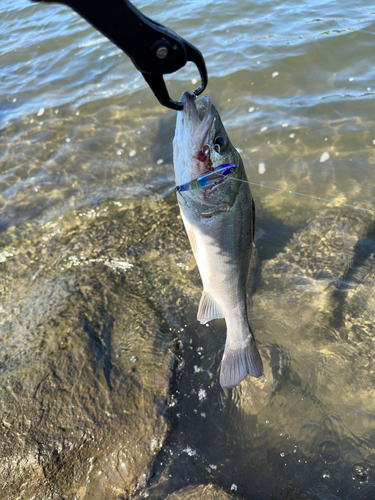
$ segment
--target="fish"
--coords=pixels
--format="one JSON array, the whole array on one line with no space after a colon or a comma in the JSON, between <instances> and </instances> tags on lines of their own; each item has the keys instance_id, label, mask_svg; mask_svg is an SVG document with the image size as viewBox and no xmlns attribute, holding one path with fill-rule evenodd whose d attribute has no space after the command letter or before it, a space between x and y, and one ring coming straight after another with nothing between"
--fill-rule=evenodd
<instances>
[{"instance_id":1,"label":"fish","mask_svg":"<svg viewBox=\"0 0 375 500\"><path fill-rule=\"evenodd\" d=\"M197 319L202 325L214 319L225 318L227 330L226 341L220 371L220 385L226 390L238 385L248 374L258 378L263 375L263 364L248 319L246 286L248 278L255 231L255 207L241 157L230 141L218 112L208 96L197 99L188 92L184 92L179 100L183 103L183 109L177 112L175 135L173 141L173 158L177 197L181 215L200 274L203 285L203 290L198 309Z\"/></svg>"}]
</instances>

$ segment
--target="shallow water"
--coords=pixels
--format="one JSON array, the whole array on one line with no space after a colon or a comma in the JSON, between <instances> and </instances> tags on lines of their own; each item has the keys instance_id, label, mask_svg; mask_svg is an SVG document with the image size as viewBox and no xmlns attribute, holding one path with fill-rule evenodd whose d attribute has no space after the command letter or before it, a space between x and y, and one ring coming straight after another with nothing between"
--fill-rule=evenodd
<instances>
[{"instance_id":1,"label":"shallow water","mask_svg":"<svg viewBox=\"0 0 375 500\"><path fill-rule=\"evenodd\" d=\"M38 347L38 339L28 332L69 294L72 279L84 279L87 272L117 297L111 301L121 308L117 293L129 294L124 301L123 337L114 349L140 361L151 359L150 348L142 332L151 313L155 323L165 325L153 340L163 354L177 344L175 372L169 414L170 432L138 496L163 497L189 484L212 482L244 498L373 498L375 485L375 411L373 358L375 298L375 214L255 186L252 190L257 210L257 235L249 286L250 318L265 365L265 377L259 380L247 379L233 391L223 391L217 382L226 328L220 320L203 327L194 320L202 287L174 200L172 154L175 113L161 107L126 56L70 10L60 5L41 5L3 0L0 29L0 70L2 86L0 101L0 263L2 269L0 323L3 347L2 384L12 371L22 370L24 352ZM167 25L201 49L205 57L210 80L206 93L215 103L234 145L240 150L250 181L375 210L375 99L375 10L371 2L248 2L204 2L184 4L164 0L160 2L140 1L135 4L148 16ZM197 72L192 65L167 78L173 98L196 87ZM126 338L126 323L139 326L139 337ZM93 320L101 313L93 304L85 313ZM152 386L152 372L143 377Z\"/></svg>"}]
</instances>

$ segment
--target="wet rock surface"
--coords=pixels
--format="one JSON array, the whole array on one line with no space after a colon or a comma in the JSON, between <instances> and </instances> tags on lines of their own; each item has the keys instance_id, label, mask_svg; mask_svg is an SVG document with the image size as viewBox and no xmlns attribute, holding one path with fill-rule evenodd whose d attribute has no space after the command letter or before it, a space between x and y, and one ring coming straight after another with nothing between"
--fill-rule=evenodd
<instances>
[{"instance_id":1,"label":"wet rock surface","mask_svg":"<svg viewBox=\"0 0 375 500\"><path fill-rule=\"evenodd\" d=\"M177 265L181 261L191 262L185 235L174 200L170 202L108 202L95 209L72 211L38 228L31 225L2 234L1 271L0 428L0 497L10 499L127 499L143 476L166 436L169 385L172 372L173 327L181 322L174 305L183 299L183 290L178 281L186 270Z\"/></svg>"},{"instance_id":2,"label":"wet rock surface","mask_svg":"<svg viewBox=\"0 0 375 500\"><path fill-rule=\"evenodd\" d=\"M206 485L189 486L177 491L167 496L167 500L194 500L200 498L207 500L228 500L233 499L236 497L226 494L222 489L217 486L212 484Z\"/></svg>"}]
</instances>

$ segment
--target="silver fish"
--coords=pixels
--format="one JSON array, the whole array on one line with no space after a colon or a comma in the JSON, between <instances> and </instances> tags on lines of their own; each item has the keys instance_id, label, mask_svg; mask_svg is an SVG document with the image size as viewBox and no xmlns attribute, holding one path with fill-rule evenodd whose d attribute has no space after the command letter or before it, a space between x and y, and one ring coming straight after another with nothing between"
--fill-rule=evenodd
<instances>
[{"instance_id":1,"label":"silver fish","mask_svg":"<svg viewBox=\"0 0 375 500\"><path fill-rule=\"evenodd\" d=\"M249 374L259 378L263 372L263 366L247 316L246 288L254 235L255 208L249 186L246 182L246 176L241 157L230 141L217 111L208 97L200 98L196 103L194 97L185 91L180 100L183 104L183 110L177 113L176 129L173 144L173 154L176 185L184 188L176 188L181 214L200 273L204 288L199 306L197 318L203 324L217 318L225 318L227 327L226 344L221 366L220 383L223 388L231 388L237 385ZM205 187L199 187L199 179L209 172L215 172L218 167L226 166L235 165L230 174ZM185 184L192 181L192 189L187 189ZM207 177L215 179L215 175Z\"/></svg>"}]
</instances>

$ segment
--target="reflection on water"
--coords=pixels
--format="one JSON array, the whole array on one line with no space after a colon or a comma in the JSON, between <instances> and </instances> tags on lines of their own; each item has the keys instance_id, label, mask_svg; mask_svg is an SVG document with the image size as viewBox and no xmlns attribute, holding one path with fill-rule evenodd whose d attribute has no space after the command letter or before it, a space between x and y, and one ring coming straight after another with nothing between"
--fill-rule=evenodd
<instances>
[{"instance_id":1,"label":"reflection on water","mask_svg":"<svg viewBox=\"0 0 375 500\"><path fill-rule=\"evenodd\" d=\"M125 56L72 12L60 5L35 5L22 0L17 6L5 0L0 31L2 79L0 157L0 304L2 439L37 432L36 416L46 415L43 432L56 427L58 444L45 438L43 450L32 451L25 462L23 484L43 463L43 473L66 497L63 475L74 477L77 498L94 498L114 482L120 454L132 478L127 484L129 496L138 482L138 497L162 498L181 489L180 499L200 494L257 498L342 499L373 498L375 485L375 406L373 358L374 347L375 215L255 186L251 187L257 208L256 242L249 285L249 315L264 362L265 374L260 380L247 378L238 388L224 392L217 381L226 333L223 320L200 326L195 319L202 287L173 194L172 140L176 115L161 107ZM374 8L364 1L359 4L242 3L204 2L189 4L144 1L136 3L146 14L176 30L204 51L210 78L207 93L218 108L233 143L240 149L250 181L373 209L375 205L374 56L373 44ZM167 80L173 98L194 87L195 69L189 66ZM83 461L99 457L98 464L66 471L62 468L83 445ZM17 417L15 400L28 390L35 398ZM134 444L110 432L133 425ZM48 393L58 394L59 408L45 405ZM99 448L87 445L88 428ZM74 394L76 410L70 408L66 394ZM72 359L87 359L78 370ZM169 386L170 362L174 373ZM64 428L73 433L68 441Z\"/></svg>"}]
</instances>

